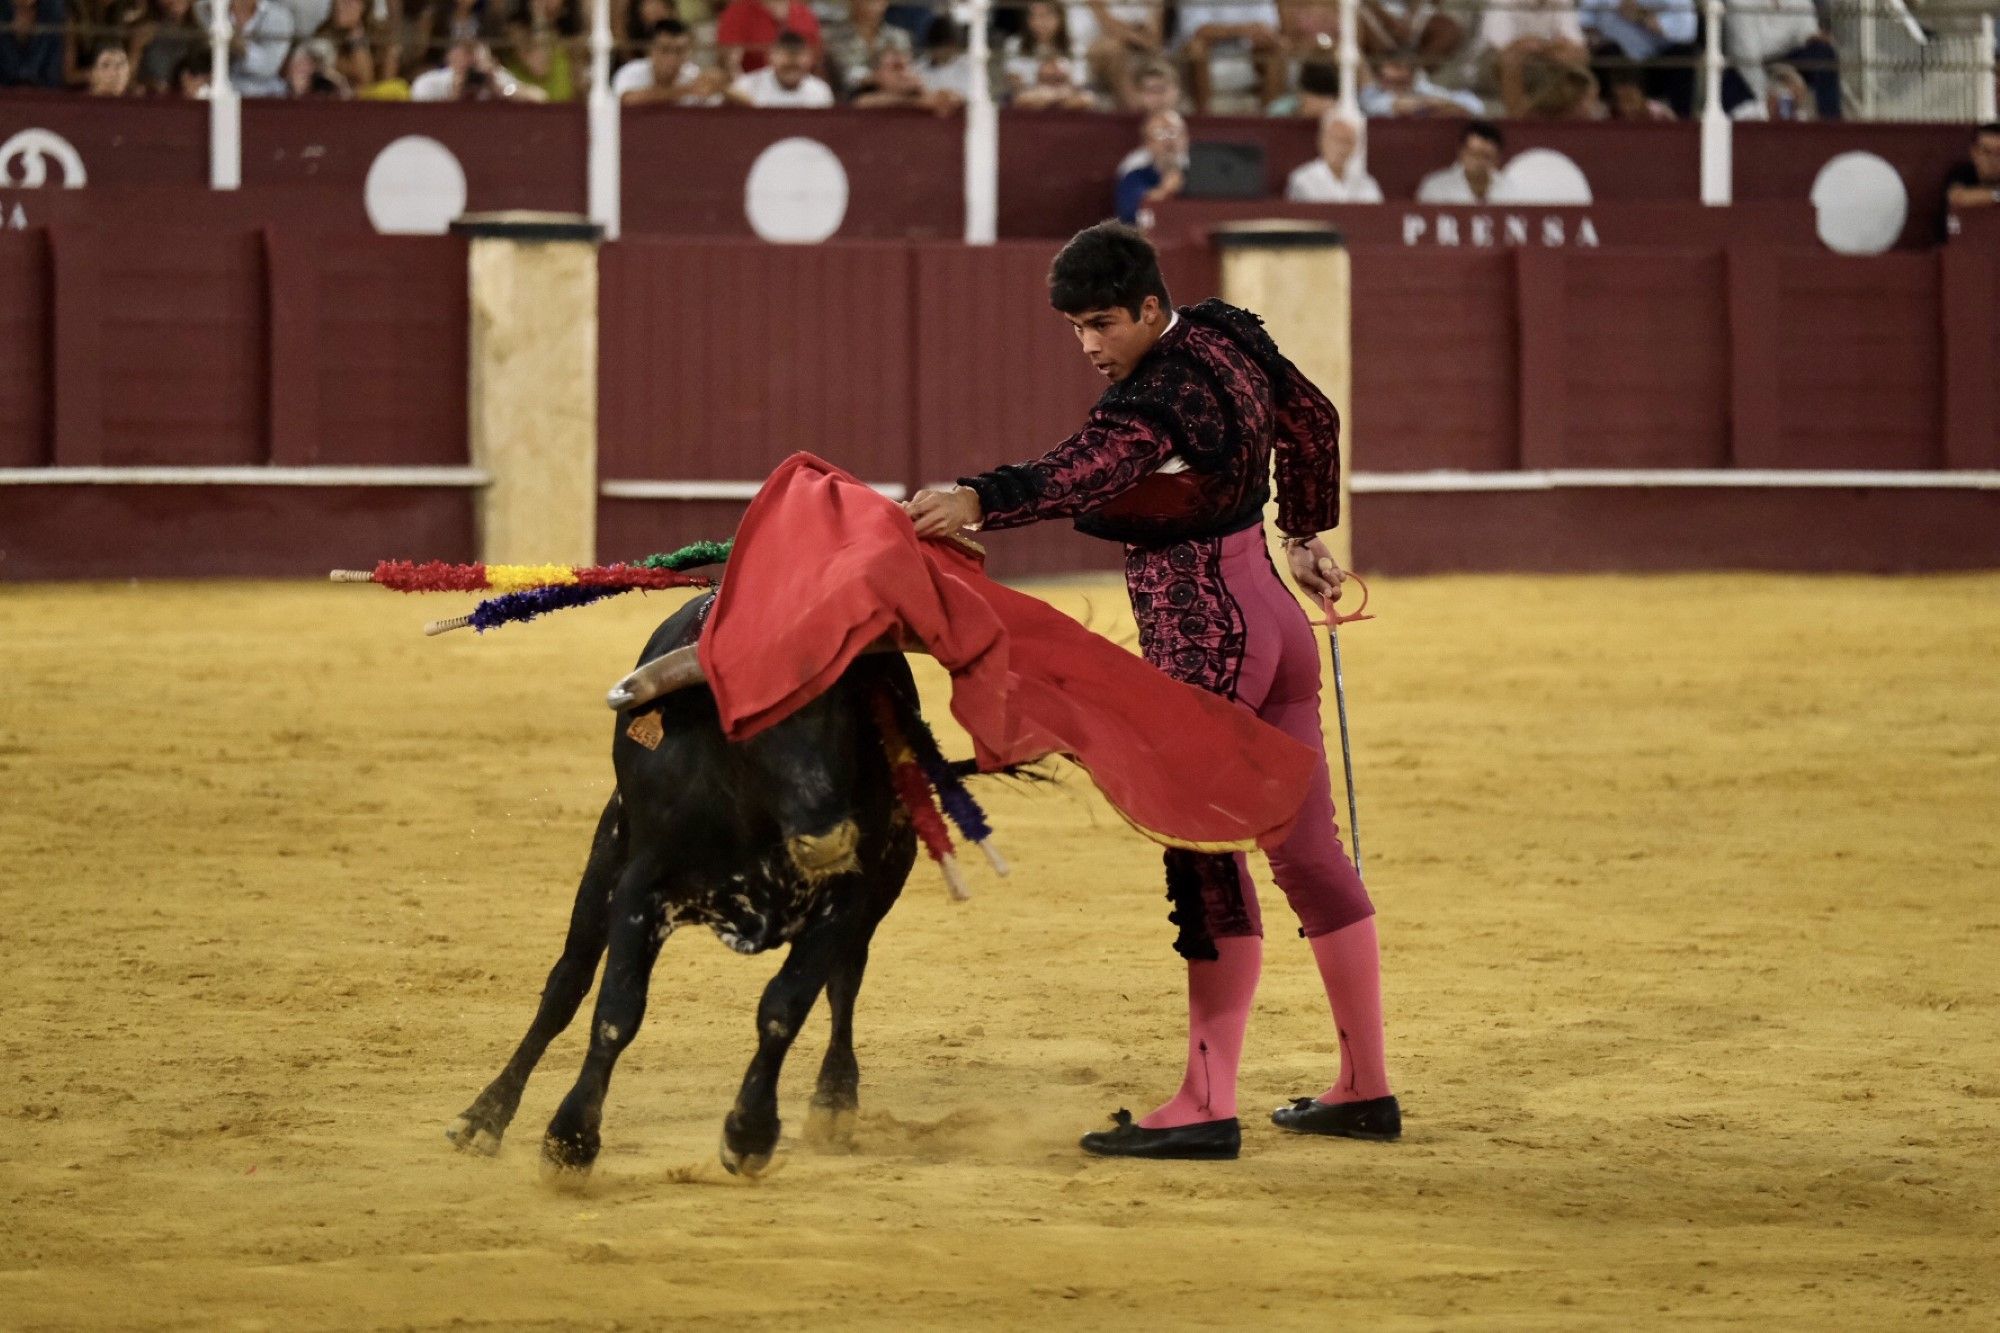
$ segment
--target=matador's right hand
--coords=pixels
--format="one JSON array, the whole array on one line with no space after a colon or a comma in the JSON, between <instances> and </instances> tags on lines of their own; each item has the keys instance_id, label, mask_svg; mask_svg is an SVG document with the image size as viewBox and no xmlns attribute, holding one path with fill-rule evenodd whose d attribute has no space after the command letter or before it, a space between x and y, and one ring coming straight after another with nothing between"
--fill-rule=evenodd
<instances>
[{"instance_id":1,"label":"matador's right hand","mask_svg":"<svg viewBox=\"0 0 2000 1333\"><path fill-rule=\"evenodd\" d=\"M977 493L968 487L954 487L944 490L921 490L902 506L912 520L919 538L945 538L980 522L984 513Z\"/></svg>"}]
</instances>

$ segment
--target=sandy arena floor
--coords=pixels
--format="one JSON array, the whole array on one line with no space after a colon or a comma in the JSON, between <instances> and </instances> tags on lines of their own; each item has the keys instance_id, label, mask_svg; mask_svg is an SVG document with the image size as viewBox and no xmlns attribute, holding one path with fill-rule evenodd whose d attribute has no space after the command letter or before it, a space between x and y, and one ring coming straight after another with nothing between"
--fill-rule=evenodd
<instances>
[{"instance_id":1,"label":"sandy arena floor","mask_svg":"<svg viewBox=\"0 0 2000 1333\"><path fill-rule=\"evenodd\" d=\"M1240 1163L1197 1166L1087 1162L1072 1143L1118 1105L1142 1109L1177 1081L1182 1005L1153 852L1087 794L987 794L1014 878L975 874L975 901L953 908L926 864L883 929L860 1012L864 1115L858 1152L791 1157L761 1185L731 1183L712 1162L721 1119L751 1051L753 997L772 967L688 932L662 955L647 1026L614 1081L599 1172L581 1197L538 1183L536 1142L580 1057L581 1023L553 1049L498 1160L457 1155L440 1134L512 1048L557 949L592 820L607 792L609 719L599 700L670 603L632 598L489 636L423 640L418 625L465 602L302 585L0 587L0 1327L31 1329L1166 1327L1599 1328L1988 1326L2000 1320L2000 577L1893 580L1733 578L1379 581L1379 620L1347 632L1367 853L1385 941L1392 1063L1410 1126L1400 1146L1289 1139L1254 1118ZM1272 894L1273 943L1243 1076L1248 1113L1324 1085L1336 1049L1308 955ZM797 1129L825 1030L818 1015L787 1069L787 1129ZM1105 626L1124 615L1112 583L1045 590Z\"/></svg>"}]
</instances>

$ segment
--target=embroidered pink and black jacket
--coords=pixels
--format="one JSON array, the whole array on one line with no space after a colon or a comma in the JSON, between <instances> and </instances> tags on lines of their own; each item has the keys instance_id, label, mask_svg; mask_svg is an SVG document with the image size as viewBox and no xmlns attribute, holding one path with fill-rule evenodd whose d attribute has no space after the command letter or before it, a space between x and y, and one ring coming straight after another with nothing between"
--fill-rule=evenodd
<instances>
[{"instance_id":1,"label":"embroidered pink and black jacket","mask_svg":"<svg viewBox=\"0 0 2000 1333\"><path fill-rule=\"evenodd\" d=\"M1338 413L1329 400L1282 355L1256 315L1214 299L1179 310L1180 322L1157 341L1128 378L1107 388L1081 430L1039 459L959 479L980 496L984 529L1000 529L1051 518L1070 517L1081 532L1138 547L1158 548L1185 540L1220 537L1259 523L1275 454L1280 528L1288 535L1307 536L1338 524ZM1159 471L1177 457L1185 470Z\"/></svg>"},{"instance_id":2,"label":"embroidered pink and black jacket","mask_svg":"<svg viewBox=\"0 0 2000 1333\"><path fill-rule=\"evenodd\" d=\"M1042 457L959 480L979 494L983 529L1001 529L1064 516L1088 534L1126 543L1126 578L1144 658L1168 676L1236 700L1249 642L1246 613L1223 577L1223 538L1260 525L1275 456L1279 528L1288 535L1305 537L1338 525L1339 418L1330 401L1282 355L1253 313L1212 300L1179 311L1180 320L1155 343L1130 376L1106 390L1080 431ZM1215 959L1214 935L1252 933L1235 858L1171 849L1165 855L1171 921L1180 927L1175 949L1189 959Z\"/></svg>"}]
</instances>

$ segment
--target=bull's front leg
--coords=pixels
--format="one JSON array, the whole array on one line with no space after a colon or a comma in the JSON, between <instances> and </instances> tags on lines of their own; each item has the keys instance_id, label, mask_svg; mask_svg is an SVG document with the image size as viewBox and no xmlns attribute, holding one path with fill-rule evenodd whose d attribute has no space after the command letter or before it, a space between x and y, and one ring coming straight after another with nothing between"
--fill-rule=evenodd
<instances>
[{"instance_id":1,"label":"bull's front leg","mask_svg":"<svg viewBox=\"0 0 2000 1333\"><path fill-rule=\"evenodd\" d=\"M445 1132L459 1148L489 1154L497 1153L505 1132L515 1114L526 1083L550 1042L568 1026L588 989L606 945L611 900L626 858L620 799L614 794L602 813L573 907L562 955L549 974L532 1024L502 1071Z\"/></svg>"},{"instance_id":2,"label":"bull's front leg","mask_svg":"<svg viewBox=\"0 0 2000 1333\"><path fill-rule=\"evenodd\" d=\"M894 897L893 893L861 923L852 942L834 952L825 989L831 1018L830 1036L811 1101L804 1136L807 1142L818 1146L845 1149L851 1147L858 1110L859 1069L854 1050L854 1010L866 970L872 936Z\"/></svg>"},{"instance_id":3,"label":"bull's front leg","mask_svg":"<svg viewBox=\"0 0 2000 1333\"><path fill-rule=\"evenodd\" d=\"M851 924L837 920L818 922L795 940L783 965L764 990L757 1012L758 1044L734 1106L725 1120L720 1156L723 1166L733 1174L757 1177L770 1168L781 1130L776 1094L783 1061L826 981L842 947L851 941Z\"/></svg>"},{"instance_id":4,"label":"bull's front leg","mask_svg":"<svg viewBox=\"0 0 2000 1333\"><path fill-rule=\"evenodd\" d=\"M635 861L622 873L612 902L607 959L600 987L586 1056L577 1080L551 1120L543 1142L544 1171L588 1172L599 1152L602 1109L609 1080L618 1057L635 1036L643 1019L651 973L663 940L671 928L666 923L662 876L654 865Z\"/></svg>"}]
</instances>

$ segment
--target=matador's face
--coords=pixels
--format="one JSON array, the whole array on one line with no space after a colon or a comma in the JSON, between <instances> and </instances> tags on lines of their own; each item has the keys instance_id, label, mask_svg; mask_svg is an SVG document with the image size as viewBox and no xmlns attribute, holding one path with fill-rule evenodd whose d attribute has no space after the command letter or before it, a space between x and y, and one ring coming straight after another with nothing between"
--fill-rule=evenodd
<instances>
[{"instance_id":1,"label":"matador's face","mask_svg":"<svg viewBox=\"0 0 2000 1333\"><path fill-rule=\"evenodd\" d=\"M1065 315L1072 325L1082 349L1096 371L1113 383L1127 378L1164 330L1168 318L1157 296L1148 295L1144 300L1136 318L1130 310L1116 306Z\"/></svg>"}]
</instances>

